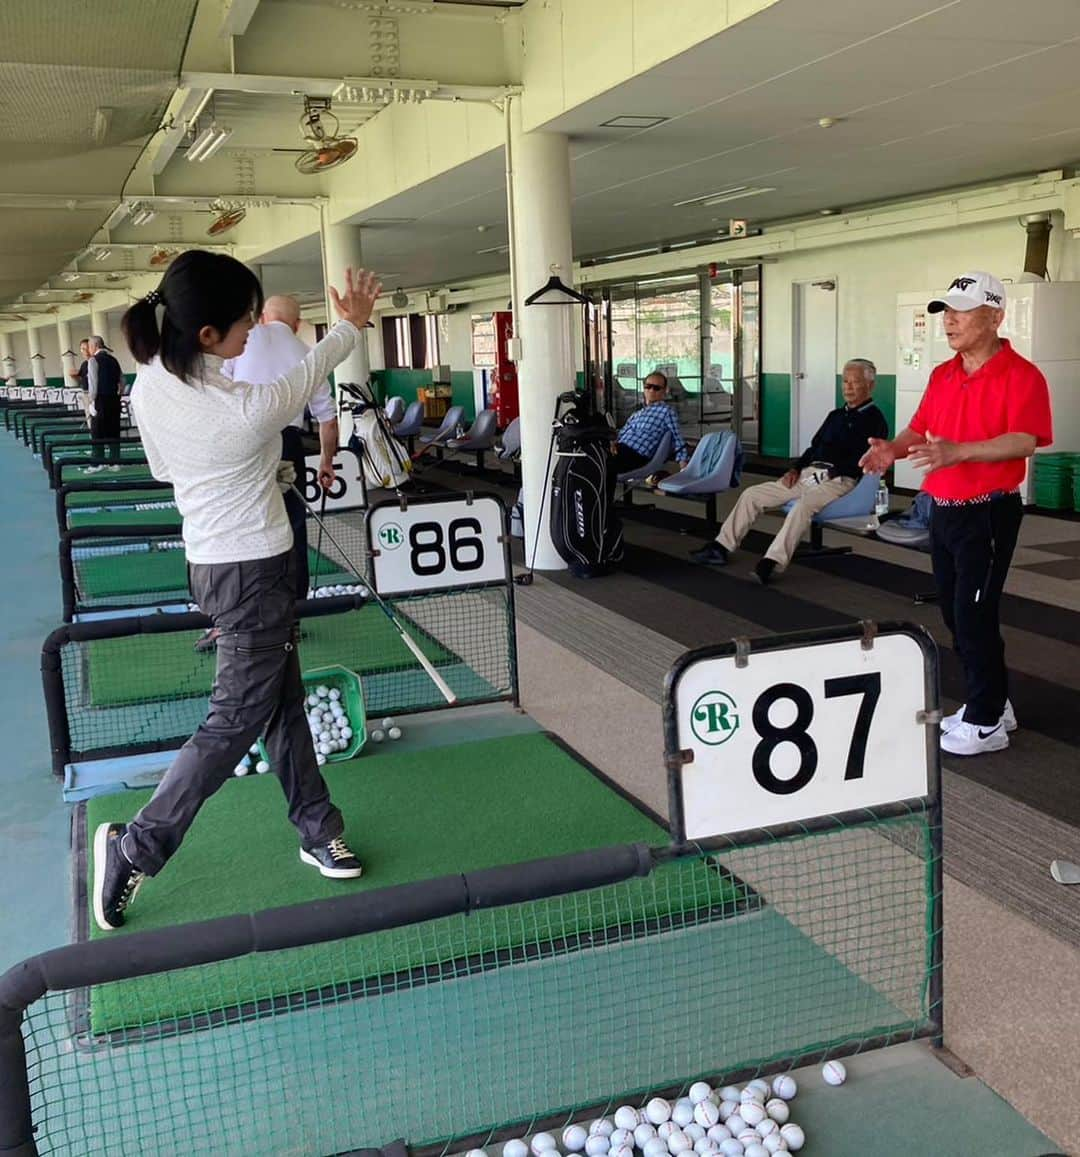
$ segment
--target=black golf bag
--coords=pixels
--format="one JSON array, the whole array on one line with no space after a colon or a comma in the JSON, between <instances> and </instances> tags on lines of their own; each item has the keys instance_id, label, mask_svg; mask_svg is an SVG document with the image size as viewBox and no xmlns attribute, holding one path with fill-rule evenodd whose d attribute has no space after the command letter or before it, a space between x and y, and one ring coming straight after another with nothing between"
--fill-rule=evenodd
<instances>
[{"instance_id":1,"label":"black golf bag","mask_svg":"<svg viewBox=\"0 0 1080 1157\"><path fill-rule=\"evenodd\" d=\"M554 547L577 577L586 578L610 573L623 556L622 526L615 507L615 473L611 445L617 433L605 416L594 413L582 395L561 395L557 405L553 432L556 459L551 478L550 530ZM560 408L568 401L570 406L560 414Z\"/></svg>"}]
</instances>

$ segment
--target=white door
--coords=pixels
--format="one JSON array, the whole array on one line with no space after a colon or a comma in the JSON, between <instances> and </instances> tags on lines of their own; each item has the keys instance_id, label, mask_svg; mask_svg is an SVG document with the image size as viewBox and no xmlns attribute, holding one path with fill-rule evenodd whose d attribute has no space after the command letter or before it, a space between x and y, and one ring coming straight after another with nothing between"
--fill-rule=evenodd
<instances>
[{"instance_id":1,"label":"white door","mask_svg":"<svg viewBox=\"0 0 1080 1157\"><path fill-rule=\"evenodd\" d=\"M793 350L791 452L798 455L806 448L828 412L836 407L837 343L837 298L835 277L793 284Z\"/></svg>"}]
</instances>

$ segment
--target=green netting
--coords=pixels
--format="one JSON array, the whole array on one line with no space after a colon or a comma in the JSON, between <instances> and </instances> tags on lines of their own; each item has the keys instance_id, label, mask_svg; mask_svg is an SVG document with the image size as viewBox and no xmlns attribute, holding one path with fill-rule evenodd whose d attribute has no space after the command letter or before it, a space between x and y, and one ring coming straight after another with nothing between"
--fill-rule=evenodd
<instances>
[{"instance_id":1,"label":"green netting","mask_svg":"<svg viewBox=\"0 0 1080 1157\"><path fill-rule=\"evenodd\" d=\"M86 993L50 996L33 1007L25 1023L38 1153L125 1154L339 1154L402 1137L414 1147L483 1142L501 1128L522 1135L537 1119L555 1123L705 1076L719 1082L727 1073L792 1064L825 1048L856 1048L872 1038L916 1036L931 1030L932 843L926 815L915 815L744 847L723 854L723 872L712 858L688 855L642 879L538 902L480 911L324 945L314 973L307 968L307 948L246 958L250 980L239 992L203 968L202 1020L119 1029L103 1049L78 1036ZM292 966L293 1001L260 1003L257 996L272 975ZM117 982L117 1008L123 1008L142 980ZM350 986L341 980L358 969L378 980ZM171 972L158 980L167 989L189 981ZM220 875L206 875L207 895L219 889ZM152 1027L178 1034L148 1040ZM392 971L403 958L415 962L407 972ZM229 1017L210 1015L232 999ZM488 783L497 783L504 769L492 766ZM732 889L730 873L752 891Z\"/></svg>"},{"instance_id":2,"label":"green netting","mask_svg":"<svg viewBox=\"0 0 1080 1157\"><path fill-rule=\"evenodd\" d=\"M62 647L58 688L50 692L63 700L57 714L66 720L68 737L52 734L54 750L67 753L64 761L108 758L125 752L163 750L182 742L205 717L216 657L196 653L192 646L203 632L194 630L79 640ZM510 601L506 588L492 587L428 594L392 601L399 618L463 703L490 702L514 695L516 672ZM366 605L300 619L299 655L305 669L338 662L361 676L368 715L419 711L445 706L441 695L378 606ZM117 620L118 633L131 620Z\"/></svg>"},{"instance_id":3,"label":"green netting","mask_svg":"<svg viewBox=\"0 0 1080 1157\"><path fill-rule=\"evenodd\" d=\"M365 877L355 881L328 881L298 861L296 833L287 820L279 786L269 775L232 780L208 802L169 870L143 887L127 930L170 927L191 921L334 897L345 891L363 891L526 860L628 842L664 843L667 834L632 804L609 789L567 751L542 732L455 745L409 754L371 744L359 758L323 768L333 799L345 817L348 835L365 862ZM344 956L335 945L313 945L296 954L276 953L253 981L250 957L121 984L95 986L90 995L90 1030L96 1034L204 1014L207 991L218 991L223 1006L245 999L268 999L330 984L348 984L457 959L466 948L457 921L435 921L418 926L415 936L401 937L394 929L355 939ZM94 798L86 803L86 833L90 840L99 822L128 822L152 794L148 790ZM245 828L258 850L259 870L208 897L202 882L209 878L229 879L234 862L233 833ZM604 888L579 908L577 934L607 926L617 909L612 891ZM484 952L518 948L525 942L523 926L488 927ZM690 878L685 894L670 893L681 912L708 905L712 892ZM670 914L670 908L653 907L654 896L639 899L651 918ZM532 923L544 921L547 902L531 906ZM734 886L718 893L731 901ZM112 936L93 928L92 937ZM496 773L500 791L490 790Z\"/></svg>"}]
</instances>

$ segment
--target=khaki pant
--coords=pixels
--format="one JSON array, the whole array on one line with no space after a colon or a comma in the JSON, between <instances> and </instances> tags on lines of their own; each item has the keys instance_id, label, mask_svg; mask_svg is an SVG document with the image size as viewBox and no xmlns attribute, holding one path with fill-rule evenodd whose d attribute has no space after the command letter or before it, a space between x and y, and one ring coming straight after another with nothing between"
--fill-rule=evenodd
<instances>
[{"instance_id":1,"label":"khaki pant","mask_svg":"<svg viewBox=\"0 0 1080 1157\"><path fill-rule=\"evenodd\" d=\"M816 485L808 481L814 473L808 468L801 472L799 480L790 489L779 480L751 486L742 491L734 508L722 526L716 540L730 552L736 550L756 519L763 511L780 507L792 499L797 499L782 527L765 553L765 557L774 561L780 570L785 569L811 523L812 517L830 503L853 489L856 484L854 479L843 477L828 479Z\"/></svg>"}]
</instances>

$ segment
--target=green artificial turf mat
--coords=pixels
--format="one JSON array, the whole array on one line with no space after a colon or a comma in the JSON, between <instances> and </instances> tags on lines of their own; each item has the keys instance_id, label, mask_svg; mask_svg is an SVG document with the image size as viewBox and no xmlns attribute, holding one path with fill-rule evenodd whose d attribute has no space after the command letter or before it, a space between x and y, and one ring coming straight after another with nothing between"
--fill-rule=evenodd
<instances>
[{"instance_id":1,"label":"green artificial turf mat","mask_svg":"<svg viewBox=\"0 0 1080 1157\"><path fill-rule=\"evenodd\" d=\"M172 526L178 529L182 526L182 519L176 507L139 510L132 506L110 509L75 510L69 509L68 518L69 528L99 527L104 528L161 525Z\"/></svg>"},{"instance_id":2,"label":"green artificial turf mat","mask_svg":"<svg viewBox=\"0 0 1080 1157\"><path fill-rule=\"evenodd\" d=\"M61 483L95 480L153 480L148 465L142 464L122 465L113 470L109 465L103 470L92 467L77 466L66 463L61 468Z\"/></svg>"},{"instance_id":3,"label":"green artificial turf mat","mask_svg":"<svg viewBox=\"0 0 1080 1157\"><path fill-rule=\"evenodd\" d=\"M108 508L146 502L156 502L169 500L172 496L172 490L156 489L133 489L127 490L112 490L100 489L70 492L65 495L65 503L69 509L79 507L95 507Z\"/></svg>"},{"instance_id":4,"label":"green artificial turf mat","mask_svg":"<svg viewBox=\"0 0 1080 1157\"><path fill-rule=\"evenodd\" d=\"M208 695L216 669L216 654L194 652L193 644L199 632L182 632L136 636L92 641L86 644L86 667L91 705L98 707ZM376 605L369 605L345 615L314 616L301 621L300 661L304 670L339 662L360 674L395 669L408 670L419 665L388 619ZM409 627L409 619L399 615L412 637L419 643L426 657L438 665L455 657L418 626Z\"/></svg>"},{"instance_id":5,"label":"green artificial turf mat","mask_svg":"<svg viewBox=\"0 0 1080 1157\"><path fill-rule=\"evenodd\" d=\"M324 769L333 797L346 818L346 836L366 864L363 879L331 882L298 860L298 839L287 818L280 787L267 775L231 780L205 804L179 852L158 877L146 881L130 911L126 931L144 930L298 903L626 842L664 843L667 833L544 734L527 734L399 755L387 749ZM653 917L736 903L738 890L723 876L690 859L663 866L650 877L584 893L374 933L337 942L265 954L94 987L91 994L91 1022L94 1033L158 1023L174 1018L458 960L463 954L542 944L546 937L618 926L631 914ZM129 821L151 795L142 791L97 797L86 803L87 845L99 823ZM656 888L657 874L669 878L667 888Z\"/></svg>"}]
</instances>

